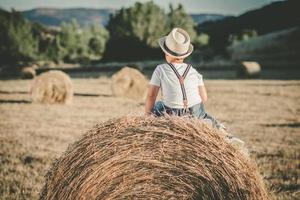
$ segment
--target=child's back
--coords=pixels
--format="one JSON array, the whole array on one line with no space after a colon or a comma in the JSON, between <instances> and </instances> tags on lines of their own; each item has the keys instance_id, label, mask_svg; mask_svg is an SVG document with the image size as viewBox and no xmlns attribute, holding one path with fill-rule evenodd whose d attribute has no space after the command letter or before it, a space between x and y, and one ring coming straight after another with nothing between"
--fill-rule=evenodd
<instances>
[{"instance_id":1,"label":"child's back","mask_svg":"<svg viewBox=\"0 0 300 200\"><path fill-rule=\"evenodd\" d=\"M157 86L161 88L162 96L162 100L165 105L171 108L184 108L182 93L182 89L178 78L172 68L168 63L164 63L166 64L161 64L157 66L153 74L151 79L150 84ZM191 107L202 102L201 96L199 94L199 86L204 86L202 75L197 72L192 66L190 68L186 75L184 79L184 85L188 102L188 107ZM172 64L179 74L182 76L187 68L188 68L188 64L184 63L172 63Z\"/></svg>"}]
</instances>

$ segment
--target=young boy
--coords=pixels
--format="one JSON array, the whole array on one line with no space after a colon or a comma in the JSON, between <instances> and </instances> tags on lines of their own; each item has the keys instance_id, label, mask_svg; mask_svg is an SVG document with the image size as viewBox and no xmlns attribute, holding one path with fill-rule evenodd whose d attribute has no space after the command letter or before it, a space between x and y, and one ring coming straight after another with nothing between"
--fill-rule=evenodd
<instances>
[{"instance_id":1,"label":"young boy","mask_svg":"<svg viewBox=\"0 0 300 200\"><path fill-rule=\"evenodd\" d=\"M207 114L205 111L203 102L207 101L207 95L202 76L190 65L184 63L184 59L191 54L193 50L193 46L190 42L190 38L187 32L179 28L175 28L166 36L159 39L159 44L165 55L166 63L158 65L153 74L149 86L147 98L145 106L145 113L148 115L153 115L159 117L166 114L180 116L190 116L205 120L211 123L213 127L224 130L224 126L213 117ZM234 141L239 146L244 144L244 142L236 138L229 136L231 140L236 140ZM162 101L155 102L159 89L161 89Z\"/></svg>"}]
</instances>

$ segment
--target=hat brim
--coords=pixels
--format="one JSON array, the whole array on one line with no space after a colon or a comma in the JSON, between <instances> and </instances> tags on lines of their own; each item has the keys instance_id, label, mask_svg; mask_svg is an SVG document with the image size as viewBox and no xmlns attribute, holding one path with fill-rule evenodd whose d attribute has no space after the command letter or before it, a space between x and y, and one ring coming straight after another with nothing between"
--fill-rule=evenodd
<instances>
[{"instance_id":1,"label":"hat brim","mask_svg":"<svg viewBox=\"0 0 300 200\"><path fill-rule=\"evenodd\" d=\"M176 55L172 52L169 50L165 48L165 44L166 36L161 38L158 41L160 47L163 51L166 54L172 57L179 58L184 58L189 56L193 51L193 46L191 43L187 52L188 53L186 53L182 55Z\"/></svg>"}]
</instances>

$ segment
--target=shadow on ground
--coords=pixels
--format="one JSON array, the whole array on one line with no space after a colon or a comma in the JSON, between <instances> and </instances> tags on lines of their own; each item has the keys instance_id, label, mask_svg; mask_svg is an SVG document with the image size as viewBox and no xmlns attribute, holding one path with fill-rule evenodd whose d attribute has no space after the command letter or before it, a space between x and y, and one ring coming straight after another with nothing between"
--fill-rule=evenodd
<instances>
[{"instance_id":1,"label":"shadow on ground","mask_svg":"<svg viewBox=\"0 0 300 200\"><path fill-rule=\"evenodd\" d=\"M7 99L3 100L5 99L0 99L0 104L10 103L15 104L30 104L31 102L32 101L24 100L5 100Z\"/></svg>"},{"instance_id":2,"label":"shadow on ground","mask_svg":"<svg viewBox=\"0 0 300 200\"><path fill-rule=\"evenodd\" d=\"M74 93L74 96L89 97L110 97L113 95L107 94L101 94L85 93ZM29 92L23 91L6 91L0 90L0 94L29 94Z\"/></svg>"},{"instance_id":3,"label":"shadow on ground","mask_svg":"<svg viewBox=\"0 0 300 200\"><path fill-rule=\"evenodd\" d=\"M274 123L270 124L265 124L262 126L269 127L285 127L296 128L300 127L300 123Z\"/></svg>"}]
</instances>

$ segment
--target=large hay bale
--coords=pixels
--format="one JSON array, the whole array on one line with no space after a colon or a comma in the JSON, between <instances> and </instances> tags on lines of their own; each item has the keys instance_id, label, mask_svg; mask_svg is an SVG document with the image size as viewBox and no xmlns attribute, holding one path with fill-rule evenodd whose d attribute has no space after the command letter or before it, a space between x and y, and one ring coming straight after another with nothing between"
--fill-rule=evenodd
<instances>
[{"instance_id":1,"label":"large hay bale","mask_svg":"<svg viewBox=\"0 0 300 200\"><path fill-rule=\"evenodd\" d=\"M22 79L32 79L36 76L36 72L34 67L24 67L23 69L22 67L21 73Z\"/></svg>"},{"instance_id":2,"label":"large hay bale","mask_svg":"<svg viewBox=\"0 0 300 200\"><path fill-rule=\"evenodd\" d=\"M239 64L239 67L237 72L239 77L252 78L258 77L261 71L261 67L260 67L259 63L251 61L244 61Z\"/></svg>"},{"instance_id":3,"label":"large hay bale","mask_svg":"<svg viewBox=\"0 0 300 200\"><path fill-rule=\"evenodd\" d=\"M35 78L32 84L31 89L31 98L33 102L44 103L49 104L53 104L57 103L62 104L66 104L71 103L73 96L73 88L71 80L69 76L65 73L61 71L58 71L54 70L47 72L43 73Z\"/></svg>"},{"instance_id":4,"label":"large hay bale","mask_svg":"<svg viewBox=\"0 0 300 200\"><path fill-rule=\"evenodd\" d=\"M237 150L227 143L223 135L200 120L174 117L159 118L147 117L125 117L99 124L92 129L78 141L69 147L68 151L53 163L46 177L46 181L40 196L41 200L56 199L187 199L244 199L257 199L264 200L269 198L256 167Z\"/></svg>"},{"instance_id":5,"label":"large hay bale","mask_svg":"<svg viewBox=\"0 0 300 200\"><path fill-rule=\"evenodd\" d=\"M119 71L112 76L112 80L111 85L113 94L116 96L121 97L125 97L140 101L141 101L145 100L147 88L148 83L145 77L139 70L132 68L128 67L124 67Z\"/></svg>"}]
</instances>

